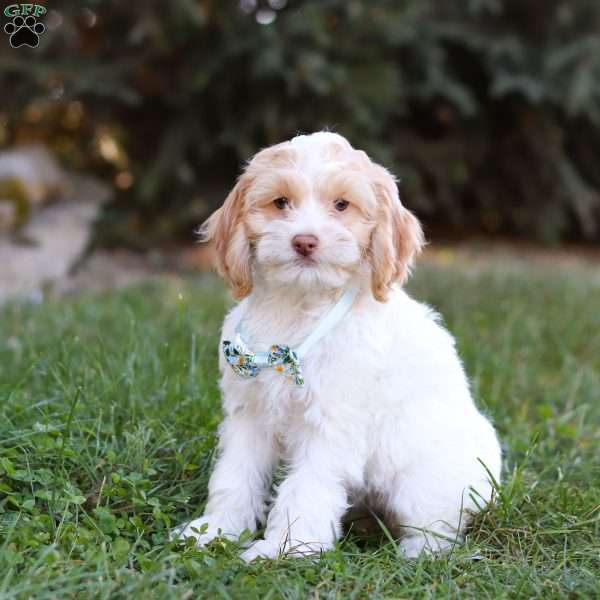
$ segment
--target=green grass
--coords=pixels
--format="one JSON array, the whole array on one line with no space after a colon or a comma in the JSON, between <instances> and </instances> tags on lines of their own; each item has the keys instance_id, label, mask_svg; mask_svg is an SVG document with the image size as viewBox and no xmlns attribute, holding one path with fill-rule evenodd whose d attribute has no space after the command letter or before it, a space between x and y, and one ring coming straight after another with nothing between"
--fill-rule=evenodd
<instances>
[{"instance_id":1,"label":"green grass","mask_svg":"<svg viewBox=\"0 0 600 600\"><path fill-rule=\"evenodd\" d=\"M2 309L0 320L0 598L12 598L402 598L600 598L600 287L585 270L570 274L526 270L506 275L496 271L474 275L454 269L422 267L410 285L413 294L439 308L457 339L480 406L492 417L501 435L506 461L502 487L494 505L474 522L465 544L445 557L406 562L384 535L367 540L350 532L335 549L317 561L306 559L242 564L234 544L217 542L205 552L168 542L168 528L201 513L220 418L216 374L216 345L220 323L227 301L222 286L210 278L201 283L171 282L109 294L50 301L38 306L11 305Z\"/></svg>"}]
</instances>

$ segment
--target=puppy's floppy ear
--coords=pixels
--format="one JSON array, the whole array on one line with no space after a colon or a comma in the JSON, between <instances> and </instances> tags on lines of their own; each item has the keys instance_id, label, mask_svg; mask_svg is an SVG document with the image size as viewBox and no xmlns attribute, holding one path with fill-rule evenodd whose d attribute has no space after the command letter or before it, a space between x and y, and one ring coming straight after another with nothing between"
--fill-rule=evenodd
<instances>
[{"instance_id":1,"label":"puppy's floppy ear","mask_svg":"<svg viewBox=\"0 0 600 600\"><path fill-rule=\"evenodd\" d=\"M252 287L252 275L250 261L250 245L246 234L242 216L244 200L244 195L249 187L249 179L247 175L242 176L227 197L222 207L215 211L199 229L200 240L204 242L213 241L216 253L216 266L219 273L230 287L235 298L240 299L250 294Z\"/></svg>"},{"instance_id":2,"label":"puppy's floppy ear","mask_svg":"<svg viewBox=\"0 0 600 600\"><path fill-rule=\"evenodd\" d=\"M378 205L378 221L371 238L370 257L372 272L372 291L375 298L379 301L386 301L392 286L396 282L404 283L410 273L415 257L420 251L424 243L424 238L421 226L416 217L401 204L396 183L391 174L385 169L378 165L371 165L372 183Z\"/></svg>"}]
</instances>

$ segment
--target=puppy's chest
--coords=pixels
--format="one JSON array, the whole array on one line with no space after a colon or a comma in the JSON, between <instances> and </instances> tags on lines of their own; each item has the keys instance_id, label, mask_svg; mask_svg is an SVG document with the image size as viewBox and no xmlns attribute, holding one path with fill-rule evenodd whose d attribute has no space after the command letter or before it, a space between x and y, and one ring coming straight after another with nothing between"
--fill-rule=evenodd
<instances>
[{"instance_id":1,"label":"puppy's chest","mask_svg":"<svg viewBox=\"0 0 600 600\"><path fill-rule=\"evenodd\" d=\"M320 379L318 371L315 367L315 359L319 358L318 350L310 359L301 361L302 374L304 379L304 385L298 385L291 376L272 368L265 368L254 378L241 382L245 389L244 402L247 407L260 414L263 421L282 433L294 424L299 424L310 420L315 411L320 412L320 405L323 395L318 384Z\"/></svg>"},{"instance_id":2,"label":"puppy's chest","mask_svg":"<svg viewBox=\"0 0 600 600\"><path fill-rule=\"evenodd\" d=\"M249 379L241 379L235 375L236 398L242 405L260 415L261 422L269 424L272 429L283 434L293 428L305 426L320 426L343 417L345 411L354 403L353 392L359 391L365 380L361 375L361 368L353 358L352 344L349 336L340 331L312 347L302 359L300 363L304 384L299 386L289 375L271 368L263 368L256 377ZM232 373L228 373L228 380L232 381ZM359 394L363 400L366 396L366 389L364 394ZM341 402L345 406L338 406Z\"/></svg>"},{"instance_id":3,"label":"puppy's chest","mask_svg":"<svg viewBox=\"0 0 600 600\"><path fill-rule=\"evenodd\" d=\"M285 381L284 382L270 374L265 374L261 381L257 380L254 392L249 399L256 411L261 414L261 421L269 426L271 430L282 436L286 436L290 429L296 427L305 421L307 410L311 404L305 389L300 390L292 388L293 383Z\"/></svg>"},{"instance_id":4,"label":"puppy's chest","mask_svg":"<svg viewBox=\"0 0 600 600\"><path fill-rule=\"evenodd\" d=\"M270 367L263 367L255 378L243 379L233 373L227 364L224 378L225 400L230 409L248 409L260 415L261 421L277 431L283 432L296 426L307 425L323 426L344 418L350 412L368 403L374 372L374 364L380 351L368 340L374 336L380 342L382 337L370 328L359 315L349 315L323 338L310 347L300 361L304 385L299 385L283 371ZM235 315L224 324L224 339L231 339L237 324L241 323L244 340L252 352L265 352L274 345L286 345L295 351L317 325L324 310L318 310L308 318L286 312L277 316L251 311Z\"/></svg>"},{"instance_id":5,"label":"puppy's chest","mask_svg":"<svg viewBox=\"0 0 600 600\"><path fill-rule=\"evenodd\" d=\"M303 384L299 385L292 375L281 369L270 367L262 367L256 377L244 379L226 370L226 380L235 386L236 393L232 395L241 406L260 415L261 422L268 424L270 428L284 436L292 428L313 422L318 423L322 418L327 398L331 396L323 391L323 373L328 370L332 359L330 351L330 341L325 340L313 347L300 361ZM252 351L261 352L275 344L288 345L293 349L303 340L299 335L286 335L284 331L282 336L277 335L266 337L257 333L253 336L249 336Z\"/></svg>"}]
</instances>

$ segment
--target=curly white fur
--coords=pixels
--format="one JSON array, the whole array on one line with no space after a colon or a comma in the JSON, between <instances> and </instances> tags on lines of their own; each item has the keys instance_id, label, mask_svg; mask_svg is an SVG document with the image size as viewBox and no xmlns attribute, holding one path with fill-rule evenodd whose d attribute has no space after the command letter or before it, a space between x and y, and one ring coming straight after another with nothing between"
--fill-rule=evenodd
<instances>
[{"instance_id":1,"label":"curly white fur","mask_svg":"<svg viewBox=\"0 0 600 600\"><path fill-rule=\"evenodd\" d=\"M257 155L219 213L208 223L207 236L217 238L221 272L244 299L225 317L223 339L233 339L235 326L243 318L245 334L254 351L265 350L274 342L298 347L349 284L361 290L348 316L307 354L303 366L306 384L300 388L273 370L264 370L255 380L240 379L221 358L224 421L220 430L219 456L209 484L209 497L203 516L180 528L177 533L205 545L219 534L233 538L266 522L264 538L253 543L242 556L247 559L319 552L331 548L342 532L342 518L351 505L367 505L381 515L409 558L425 550L444 550L460 539L471 516L490 500L493 490L484 466L499 480L502 454L492 425L476 408L453 339L430 308L413 300L399 287L422 240L417 221L401 206L392 177L336 134L322 133L299 137ZM310 264L300 260L289 242L295 234L315 234L320 243ZM285 465L287 473L269 510L272 473L278 464ZM354 212L337 214L329 205L343 194ZM269 202L280 195L289 199L289 209L282 215Z\"/></svg>"}]
</instances>

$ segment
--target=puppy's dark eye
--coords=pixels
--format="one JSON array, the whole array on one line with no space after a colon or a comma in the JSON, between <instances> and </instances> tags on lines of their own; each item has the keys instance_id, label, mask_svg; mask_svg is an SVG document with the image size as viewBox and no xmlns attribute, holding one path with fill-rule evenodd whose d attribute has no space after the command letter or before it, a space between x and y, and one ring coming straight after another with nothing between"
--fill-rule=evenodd
<instances>
[{"instance_id":1,"label":"puppy's dark eye","mask_svg":"<svg viewBox=\"0 0 600 600\"><path fill-rule=\"evenodd\" d=\"M283 197L278 197L280 198L276 198L273 202L276 207L280 210L282 210L288 207L289 206L289 202L287 198Z\"/></svg>"},{"instance_id":2,"label":"puppy's dark eye","mask_svg":"<svg viewBox=\"0 0 600 600\"><path fill-rule=\"evenodd\" d=\"M349 206L349 202L347 200L343 199L338 199L334 202L334 206L337 211L341 212L345 210Z\"/></svg>"}]
</instances>

